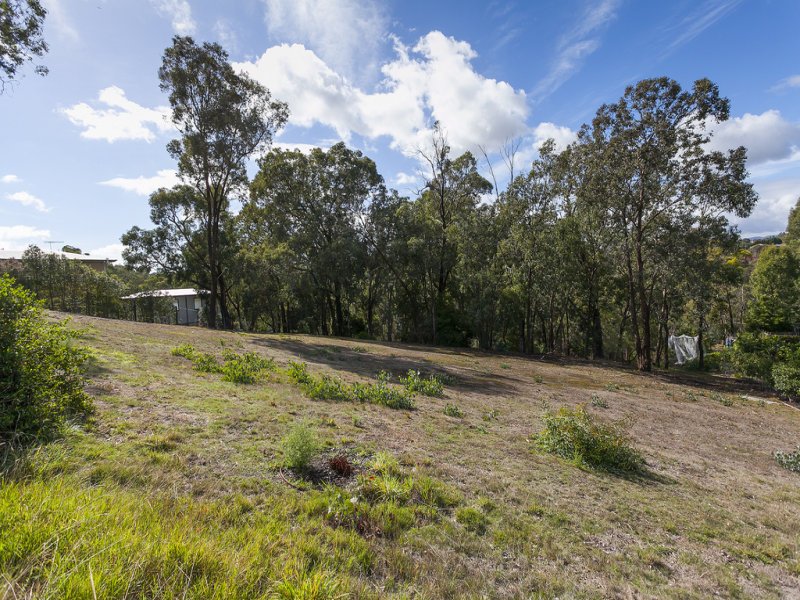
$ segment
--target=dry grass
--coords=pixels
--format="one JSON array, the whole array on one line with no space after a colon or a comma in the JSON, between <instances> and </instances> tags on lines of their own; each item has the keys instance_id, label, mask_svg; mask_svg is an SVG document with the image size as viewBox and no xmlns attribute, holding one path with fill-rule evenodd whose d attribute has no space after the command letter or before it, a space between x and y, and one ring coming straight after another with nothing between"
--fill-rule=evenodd
<instances>
[{"instance_id":1,"label":"dry grass","mask_svg":"<svg viewBox=\"0 0 800 600\"><path fill-rule=\"evenodd\" d=\"M338 580L337 595L348 591L357 597L710 597L797 597L800 586L800 552L797 525L800 520L800 476L782 468L772 459L774 450L792 450L800 437L800 411L736 384L711 377L639 374L615 365L541 361L519 356L306 336L250 335L77 317L74 324L87 329L83 341L94 353L90 391L99 407L93 423L53 446L60 453L56 468L27 469L23 478L7 470L3 486L35 486L55 479L160 501L224 504L234 497L252 504L254 512L282 497L288 505L315 492L313 482L291 488L281 476L280 440L294 423L304 421L316 429L330 456L345 454L355 463L377 451L389 451L412 473L427 473L460 491L463 508L485 515L485 529L466 528L454 516L418 524L392 539L367 537L364 541L374 559L366 571L326 562L323 576ZM291 361L306 361L311 372L333 374L348 382L366 381L383 369L399 377L412 369L449 378L442 398L418 395L414 411L398 411L374 405L313 401L280 372L256 385L237 385L193 370L187 360L170 355L171 348L189 342L199 351L221 355L224 349L258 352L283 368ZM644 475L627 477L579 469L567 461L537 452L530 437L541 429L545 411L582 404L601 421L628 420L630 438L648 462ZM38 569L31 560L0 563L6 597L23 596L33 588L27 577ZM464 415L457 420L444 414L447 404L457 405ZM593 395L605 401L607 409L590 406Z\"/></svg>"}]
</instances>

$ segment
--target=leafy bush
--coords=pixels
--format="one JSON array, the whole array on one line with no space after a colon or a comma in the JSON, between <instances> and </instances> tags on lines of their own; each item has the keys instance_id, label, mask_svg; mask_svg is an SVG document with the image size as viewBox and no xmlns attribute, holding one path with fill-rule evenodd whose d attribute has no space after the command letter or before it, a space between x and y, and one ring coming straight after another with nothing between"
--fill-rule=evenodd
<instances>
[{"instance_id":1,"label":"leafy bush","mask_svg":"<svg viewBox=\"0 0 800 600\"><path fill-rule=\"evenodd\" d=\"M232 352L226 354L221 370L223 380L238 383L248 384L255 383L258 378L262 373L275 370L275 365L273 359L265 358L254 352L247 352L241 355Z\"/></svg>"},{"instance_id":2,"label":"leafy bush","mask_svg":"<svg viewBox=\"0 0 800 600\"><path fill-rule=\"evenodd\" d=\"M3 275L0 279L0 437L17 439L30 436L42 438L56 433L69 417L88 412L91 407L89 399L83 390L85 380L81 370L88 354L70 344L76 334L68 330L64 323L50 323L45 320L41 306L32 293L17 285L9 275Z\"/></svg>"},{"instance_id":3,"label":"leafy bush","mask_svg":"<svg viewBox=\"0 0 800 600\"><path fill-rule=\"evenodd\" d=\"M194 369L200 372L209 373L221 373L221 366L214 355L207 353L197 353L192 360L193 360Z\"/></svg>"},{"instance_id":4,"label":"leafy bush","mask_svg":"<svg viewBox=\"0 0 800 600\"><path fill-rule=\"evenodd\" d=\"M438 397L442 397L444 390L444 384L441 378L434 375L433 374L426 378L421 377L420 371L408 370L406 377L399 377L400 381L409 392L417 392L427 396Z\"/></svg>"},{"instance_id":5,"label":"leafy bush","mask_svg":"<svg viewBox=\"0 0 800 600\"><path fill-rule=\"evenodd\" d=\"M592 394L591 399L591 405L595 407L602 408L608 408L608 402L597 394Z\"/></svg>"},{"instance_id":6,"label":"leafy bush","mask_svg":"<svg viewBox=\"0 0 800 600\"><path fill-rule=\"evenodd\" d=\"M321 448L316 433L309 427L305 424L301 423L294 426L289 432L281 441L280 445L283 452L285 465L289 468L298 471L303 471L307 469L315 456L319 453Z\"/></svg>"},{"instance_id":7,"label":"leafy bush","mask_svg":"<svg viewBox=\"0 0 800 600\"><path fill-rule=\"evenodd\" d=\"M788 452L775 451L774 456L779 465L791 471L800 473L800 447L794 451Z\"/></svg>"},{"instance_id":8,"label":"leafy bush","mask_svg":"<svg viewBox=\"0 0 800 600\"><path fill-rule=\"evenodd\" d=\"M389 375L384 372L378 374L377 382L364 384L360 383L349 384L336 377L325 375L316 378L308 372L305 363L290 362L287 373L290 378L301 386L307 395L313 399L352 402L361 402L381 405L395 409L414 409L413 393L389 385Z\"/></svg>"},{"instance_id":9,"label":"leafy bush","mask_svg":"<svg viewBox=\"0 0 800 600\"><path fill-rule=\"evenodd\" d=\"M800 397L800 365L785 363L778 363L772 366L771 374L773 382L773 387L781 394L788 397L795 398Z\"/></svg>"},{"instance_id":10,"label":"leafy bush","mask_svg":"<svg viewBox=\"0 0 800 600\"><path fill-rule=\"evenodd\" d=\"M444 409L444 414L451 417L458 418L462 418L464 415L464 413L457 405L448 403Z\"/></svg>"},{"instance_id":11,"label":"leafy bush","mask_svg":"<svg viewBox=\"0 0 800 600\"><path fill-rule=\"evenodd\" d=\"M733 346L726 354L726 360L731 370L738 375L756 378L769 384L773 383L772 372L774 365L778 363L788 363L800 367L800 338L793 336L786 336L761 333L745 333L740 334Z\"/></svg>"},{"instance_id":12,"label":"leafy bush","mask_svg":"<svg viewBox=\"0 0 800 600\"><path fill-rule=\"evenodd\" d=\"M197 353L196 349L190 344L181 344L171 350L171 354L174 356L182 357L190 360L194 359Z\"/></svg>"},{"instance_id":13,"label":"leafy bush","mask_svg":"<svg viewBox=\"0 0 800 600\"><path fill-rule=\"evenodd\" d=\"M463 525L465 529L480 535L486 532L488 524L488 519L485 514L476 508L468 507L463 507L456 510L456 520Z\"/></svg>"},{"instance_id":14,"label":"leafy bush","mask_svg":"<svg viewBox=\"0 0 800 600\"><path fill-rule=\"evenodd\" d=\"M594 468L630 472L638 471L643 467L644 461L640 453L630 445L630 441L620 423L604 424L596 423L582 405L574 409L562 407L555 413L547 412L543 418L545 427L536 437L536 443L541 450L575 461L578 465L587 465Z\"/></svg>"}]
</instances>

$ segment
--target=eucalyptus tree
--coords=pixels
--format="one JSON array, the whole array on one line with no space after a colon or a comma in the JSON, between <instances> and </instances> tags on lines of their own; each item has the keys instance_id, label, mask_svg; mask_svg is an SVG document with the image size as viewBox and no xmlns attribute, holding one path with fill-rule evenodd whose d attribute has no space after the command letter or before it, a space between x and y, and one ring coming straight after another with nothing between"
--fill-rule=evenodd
<instances>
[{"instance_id":1,"label":"eucalyptus tree","mask_svg":"<svg viewBox=\"0 0 800 600\"><path fill-rule=\"evenodd\" d=\"M327 315L331 318L335 335L348 335L350 331L349 306L364 270L366 245L360 236L358 228L361 216L372 199L386 193L383 181L373 161L359 151L348 149L344 143L338 143L326 151L315 147L308 155L298 151L271 151L259 163L259 171L252 184L250 198L246 201L240 218L243 229L251 241L270 239L277 243L286 243L293 253L295 271L313 282L320 308L320 321L326 334Z\"/></svg>"},{"instance_id":2,"label":"eucalyptus tree","mask_svg":"<svg viewBox=\"0 0 800 600\"><path fill-rule=\"evenodd\" d=\"M47 11L40 0L2 0L0 4L0 94L4 91L5 85L15 80L19 69L26 63L32 61L37 57L42 57L48 50L48 46L42 35L43 27ZM39 75L46 75L48 71L47 67L40 65L34 66L34 72Z\"/></svg>"},{"instance_id":3,"label":"eucalyptus tree","mask_svg":"<svg viewBox=\"0 0 800 600\"><path fill-rule=\"evenodd\" d=\"M219 304L223 328L230 328L232 324L225 300L225 289L221 225L228 216L229 196L244 190L248 182L246 165L249 158L264 151L270 146L274 133L284 125L288 117L287 104L273 99L265 87L242 73L237 73L230 64L228 54L218 43L196 44L191 37L176 36L164 53L159 71L160 89L167 93L172 111L172 122L180 137L169 142L167 149L178 164L178 174L183 183L192 186L202 200L196 213L203 228L209 295L209 327L217 327L217 308Z\"/></svg>"},{"instance_id":4,"label":"eucalyptus tree","mask_svg":"<svg viewBox=\"0 0 800 600\"><path fill-rule=\"evenodd\" d=\"M683 90L676 81L664 77L644 80L628 88L618 102L600 107L588 135L603 159L604 169L597 169L598 185L608 200L608 207L621 240L638 369L650 370L652 365L651 344L652 299L656 280L653 264L660 228L671 220L681 218L691 220L704 213L728 211L742 217L750 213L757 199L751 184L746 183L745 148L739 148L728 153L708 152L705 147L710 138L707 123L725 121L729 115L729 101L719 95L718 87L707 79L696 80L691 90Z\"/></svg>"}]
</instances>

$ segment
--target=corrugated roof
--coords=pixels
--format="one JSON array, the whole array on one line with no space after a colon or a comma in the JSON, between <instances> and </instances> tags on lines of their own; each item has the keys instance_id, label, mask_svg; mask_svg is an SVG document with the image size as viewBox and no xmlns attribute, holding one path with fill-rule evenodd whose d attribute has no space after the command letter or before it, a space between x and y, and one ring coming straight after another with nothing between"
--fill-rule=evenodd
<instances>
[{"instance_id":1,"label":"corrugated roof","mask_svg":"<svg viewBox=\"0 0 800 600\"><path fill-rule=\"evenodd\" d=\"M172 297L195 296L210 293L205 290L197 290L193 288L180 288L178 289L165 289L145 291L123 297L122 299L134 299L152 297Z\"/></svg>"}]
</instances>

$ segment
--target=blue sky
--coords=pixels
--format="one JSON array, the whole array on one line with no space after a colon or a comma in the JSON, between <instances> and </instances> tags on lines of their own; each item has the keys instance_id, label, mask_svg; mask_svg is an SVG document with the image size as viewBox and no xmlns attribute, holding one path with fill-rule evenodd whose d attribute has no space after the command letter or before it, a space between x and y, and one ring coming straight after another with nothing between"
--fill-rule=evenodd
<instances>
[{"instance_id":1,"label":"blue sky","mask_svg":"<svg viewBox=\"0 0 800 600\"><path fill-rule=\"evenodd\" d=\"M343 139L375 159L388 184L409 195L420 186L420 166L416 152L428 140L433 119L442 122L456 151L485 147L494 161L506 139L520 139L517 170L534 157L537 146L549 136L566 145L603 102L618 100L626 85L647 77L667 75L687 86L698 77L710 77L731 101L731 121L716 127L715 149L745 145L750 149L749 170L761 200L753 215L738 224L745 235L761 235L781 231L800 190L800 3L795 0L496 0L488 2L369 0L47 0L46 37L52 49L42 62L51 70L46 78L28 74L0 96L0 249L14 249L58 239L86 250L119 257L119 236L133 225L148 226L147 194L175 181L174 166L164 147L174 134L166 119L166 99L158 88L157 72L162 52L176 32L223 43L236 67L259 79L291 107L290 123L276 140L286 146L329 145Z\"/></svg>"}]
</instances>

